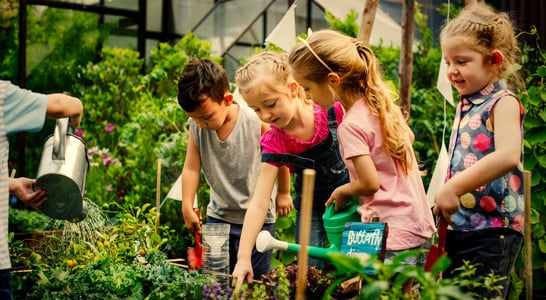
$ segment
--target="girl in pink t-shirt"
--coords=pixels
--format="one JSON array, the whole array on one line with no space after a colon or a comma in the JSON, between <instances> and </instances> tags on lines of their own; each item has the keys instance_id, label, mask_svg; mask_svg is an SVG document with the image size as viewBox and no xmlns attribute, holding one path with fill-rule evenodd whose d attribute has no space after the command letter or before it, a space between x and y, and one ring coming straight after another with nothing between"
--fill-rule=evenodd
<instances>
[{"instance_id":1,"label":"girl in pink t-shirt","mask_svg":"<svg viewBox=\"0 0 546 300\"><path fill-rule=\"evenodd\" d=\"M359 211L363 222L367 222L374 216L387 223L389 229L385 260L391 259L401 251L416 248L428 249L435 229L433 217L426 196L412 145L413 134L406 122L399 107L393 101L393 93L388 90L384 83L375 57L371 50L360 41L332 30L323 30L312 33L307 40L303 40L292 49L289 58L294 77L314 100L320 100L319 104L323 107L331 107L337 99L343 106L346 114L338 130L342 155L350 172L351 182L336 188L325 205L335 204L336 209L341 207L354 195L358 195L360 203ZM406 260L407 264L424 265L426 254ZM412 282L408 282L404 288L408 293ZM315 99L314 95L322 95Z\"/></svg>"},{"instance_id":2,"label":"girl in pink t-shirt","mask_svg":"<svg viewBox=\"0 0 546 300\"><path fill-rule=\"evenodd\" d=\"M310 246L323 247L326 236L322 219L326 201L335 188L349 182L349 174L340 154L337 139L337 123L343 116L343 108L338 104L328 110L322 109L306 97L305 93L289 73L288 58L287 54L265 51L255 56L236 72L236 82L240 92L250 107L254 109L261 120L271 125L271 129L263 134L261 141L262 153L262 162L256 187L245 216L238 253L238 260L233 273L234 280L245 280L252 281L252 268L249 260L267 210L271 193L279 168L286 166L296 175L294 181L296 217L296 228L299 225L300 203L302 191L302 173L304 169L311 168L316 170L313 198L313 207L311 225ZM322 268L322 262L316 259L309 259L309 264ZM295 240L298 242L298 233ZM281 193L290 191L277 191Z\"/></svg>"}]
</instances>

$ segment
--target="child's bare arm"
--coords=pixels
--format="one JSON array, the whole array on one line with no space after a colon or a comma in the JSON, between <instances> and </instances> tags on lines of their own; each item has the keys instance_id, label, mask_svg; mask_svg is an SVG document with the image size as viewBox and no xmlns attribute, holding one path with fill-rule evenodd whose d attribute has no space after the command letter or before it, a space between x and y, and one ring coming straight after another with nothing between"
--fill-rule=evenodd
<instances>
[{"instance_id":1,"label":"child's bare arm","mask_svg":"<svg viewBox=\"0 0 546 300\"><path fill-rule=\"evenodd\" d=\"M337 211L347 203L353 195L373 195L379 188L379 176L374 163L370 155L362 155L351 158L358 178L346 184L340 186L335 189L330 197L324 205L328 206L335 202L335 210Z\"/></svg>"},{"instance_id":2,"label":"child's bare arm","mask_svg":"<svg viewBox=\"0 0 546 300\"><path fill-rule=\"evenodd\" d=\"M277 178L278 184L276 202L276 210L280 217L284 217L284 216L288 215L293 208L293 204L292 199L290 193L290 173L288 167L284 166L279 168L278 178Z\"/></svg>"},{"instance_id":3,"label":"child's bare arm","mask_svg":"<svg viewBox=\"0 0 546 300\"><path fill-rule=\"evenodd\" d=\"M201 225L197 216L194 212L193 209L195 198L200 179L201 164L200 155L196 145L194 137L190 130L188 141L186 156L182 172L182 178L181 182L182 186L182 213L185 225L192 234L200 231Z\"/></svg>"},{"instance_id":4,"label":"child's bare arm","mask_svg":"<svg viewBox=\"0 0 546 300\"><path fill-rule=\"evenodd\" d=\"M253 272L251 262L252 251L255 245L257 237L264 223L267 212L269 208L269 202L274 184L278 174L278 168L268 163L261 163L260 172L254 193L246 212L242 229L236 265L233 272L233 280L247 280L250 284L253 280Z\"/></svg>"}]
</instances>

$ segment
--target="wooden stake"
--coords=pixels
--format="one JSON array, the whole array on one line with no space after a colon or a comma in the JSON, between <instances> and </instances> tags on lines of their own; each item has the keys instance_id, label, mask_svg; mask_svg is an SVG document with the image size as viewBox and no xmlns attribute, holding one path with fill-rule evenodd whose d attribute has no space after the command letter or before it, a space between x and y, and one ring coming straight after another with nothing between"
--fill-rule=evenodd
<instances>
[{"instance_id":1,"label":"wooden stake","mask_svg":"<svg viewBox=\"0 0 546 300\"><path fill-rule=\"evenodd\" d=\"M161 181L161 159L157 159L157 170L156 189L156 234L157 232L159 227L160 221L160 197L161 191L160 193Z\"/></svg>"},{"instance_id":2,"label":"wooden stake","mask_svg":"<svg viewBox=\"0 0 546 300\"><path fill-rule=\"evenodd\" d=\"M414 22L415 6L415 0L405 0L403 5L402 24L402 43L400 57L399 88L399 105L406 121L409 121L410 113L410 106L411 102L410 97L410 92L412 80L413 49L413 40L415 28Z\"/></svg>"},{"instance_id":3,"label":"wooden stake","mask_svg":"<svg viewBox=\"0 0 546 300\"><path fill-rule=\"evenodd\" d=\"M531 225L531 171L524 171L524 227L524 236L525 258L524 262L525 276L524 281L525 279L526 300L529 300L533 299L532 294L533 289L532 260L532 248Z\"/></svg>"},{"instance_id":4,"label":"wooden stake","mask_svg":"<svg viewBox=\"0 0 546 300\"><path fill-rule=\"evenodd\" d=\"M378 4L378 0L367 0L363 9L360 27L357 39L365 43L365 45L369 45L372 30L375 18L377 8Z\"/></svg>"},{"instance_id":5,"label":"wooden stake","mask_svg":"<svg viewBox=\"0 0 546 300\"><path fill-rule=\"evenodd\" d=\"M297 275L297 281L296 300L306 300L307 271L308 261L308 246L310 238L311 221L314 189L316 171L312 169L305 169L303 172L303 179L301 207L301 214L299 236L300 249L298 254Z\"/></svg>"},{"instance_id":6,"label":"wooden stake","mask_svg":"<svg viewBox=\"0 0 546 300\"><path fill-rule=\"evenodd\" d=\"M236 281L236 285L234 290L233 293L234 298L239 299L239 295L241 287L242 287L243 281L242 279L237 279Z\"/></svg>"}]
</instances>

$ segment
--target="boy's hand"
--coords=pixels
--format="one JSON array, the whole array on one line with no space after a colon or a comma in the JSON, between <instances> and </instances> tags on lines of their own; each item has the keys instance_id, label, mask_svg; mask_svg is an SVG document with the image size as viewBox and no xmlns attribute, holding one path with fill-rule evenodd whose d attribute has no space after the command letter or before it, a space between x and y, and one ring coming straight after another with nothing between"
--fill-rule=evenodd
<instances>
[{"instance_id":1,"label":"boy's hand","mask_svg":"<svg viewBox=\"0 0 546 300\"><path fill-rule=\"evenodd\" d=\"M276 211L279 215L281 217L288 215L293 208L293 202L290 193L278 193L276 199Z\"/></svg>"},{"instance_id":2,"label":"boy's hand","mask_svg":"<svg viewBox=\"0 0 546 300\"><path fill-rule=\"evenodd\" d=\"M192 210L186 213L185 209L184 211L183 209L183 216L186 228L189 230L191 234L195 234L195 232L200 232L201 230L201 226L199 218L196 213Z\"/></svg>"}]
</instances>

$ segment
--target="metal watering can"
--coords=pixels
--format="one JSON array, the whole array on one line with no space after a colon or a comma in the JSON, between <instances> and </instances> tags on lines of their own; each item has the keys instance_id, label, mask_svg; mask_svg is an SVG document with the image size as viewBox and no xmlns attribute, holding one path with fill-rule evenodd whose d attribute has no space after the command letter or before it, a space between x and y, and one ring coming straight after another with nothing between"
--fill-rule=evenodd
<instances>
[{"instance_id":1,"label":"metal watering can","mask_svg":"<svg viewBox=\"0 0 546 300\"><path fill-rule=\"evenodd\" d=\"M35 186L46 191L48 199L41 208L42 212L51 218L76 222L82 221L87 215L87 204L83 199L86 177L89 167L86 144L82 139L72 133L68 133L68 118L57 119L54 134L49 136L45 141L40 163L37 174Z\"/></svg>"}]
</instances>

